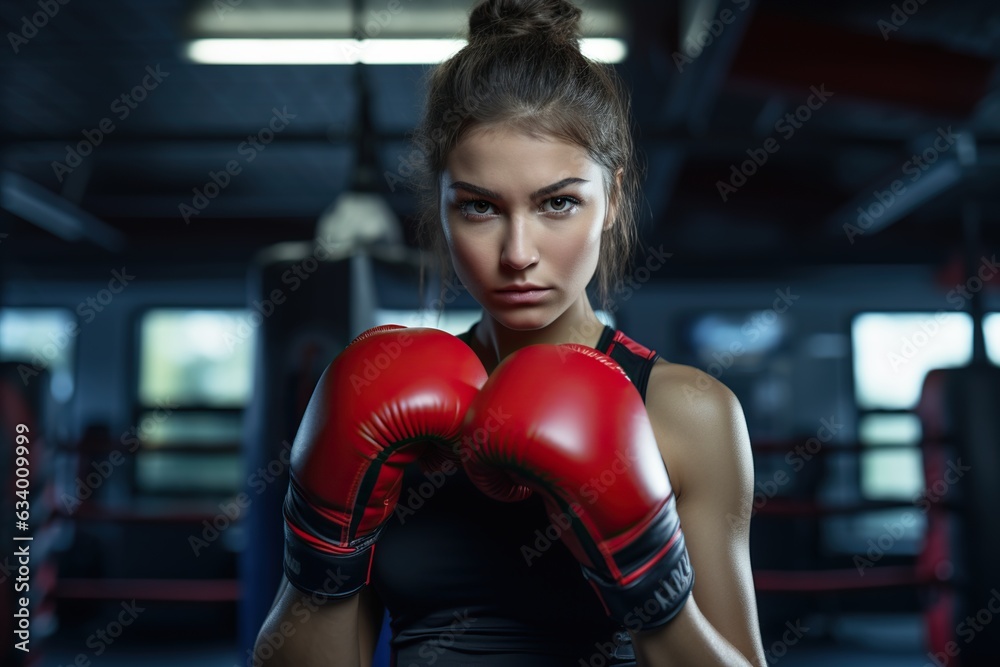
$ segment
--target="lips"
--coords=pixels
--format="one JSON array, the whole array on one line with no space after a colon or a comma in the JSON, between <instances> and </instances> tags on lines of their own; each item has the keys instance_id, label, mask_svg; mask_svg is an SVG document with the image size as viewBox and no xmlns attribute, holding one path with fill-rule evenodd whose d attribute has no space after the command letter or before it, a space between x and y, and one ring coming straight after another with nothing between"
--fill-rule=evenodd
<instances>
[{"instance_id":1,"label":"lips","mask_svg":"<svg viewBox=\"0 0 1000 667\"><path fill-rule=\"evenodd\" d=\"M550 288L529 284L510 286L495 291L496 298L503 302L513 304L527 304L536 303L544 299L551 290Z\"/></svg>"},{"instance_id":2,"label":"lips","mask_svg":"<svg viewBox=\"0 0 1000 667\"><path fill-rule=\"evenodd\" d=\"M513 285L501 288L496 291L500 292L519 292L540 291L550 289L545 287L528 283L525 284Z\"/></svg>"}]
</instances>

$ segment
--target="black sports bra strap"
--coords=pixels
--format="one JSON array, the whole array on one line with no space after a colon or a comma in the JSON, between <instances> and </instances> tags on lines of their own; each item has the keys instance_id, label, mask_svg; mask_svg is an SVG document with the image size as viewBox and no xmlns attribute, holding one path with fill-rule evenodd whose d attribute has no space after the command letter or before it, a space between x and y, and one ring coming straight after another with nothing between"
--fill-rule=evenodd
<instances>
[{"instance_id":1,"label":"black sports bra strap","mask_svg":"<svg viewBox=\"0 0 1000 667\"><path fill-rule=\"evenodd\" d=\"M606 326L605 335L602 335L601 344L598 349L608 355L619 364L633 383L645 403L649 377L652 369L659 357L655 352L649 350L647 356L637 353L624 344L619 344L624 335L616 336L617 332ZM632 343L631 339L626 339Z\"/></svg>"}]
</instances>

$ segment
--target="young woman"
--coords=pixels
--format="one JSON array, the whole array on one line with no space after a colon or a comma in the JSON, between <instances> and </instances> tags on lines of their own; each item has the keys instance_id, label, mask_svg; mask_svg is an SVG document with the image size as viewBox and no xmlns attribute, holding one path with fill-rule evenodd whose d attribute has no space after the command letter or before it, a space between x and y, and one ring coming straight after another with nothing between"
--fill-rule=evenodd
<instances>
[{"instance_id":1,"label":"young woman","mask_svg":"<svg viewBox=\"0 0 1000 667\"><path fill-rule=\"evenodd\" d=\"M627 98L612 69L582 57L578 45L580 10L567 0L485 0L471 11L469 45L433 72L416 144L425 157L422 233L484 310L482 320L457 342L419 333L372 336L352 346L329 368L308 409L293 449L293 482L286 505L286 576L255 649L258 660L271 665L370 665L384 608L391 612L393 665L763 665L747 541L754 474L742 406L728 388L695 368L665 362L641 344L599 323L586 292L595 275L603 302L625 276L635 234L634 212L637 184ZM565 527L538 495L508 504L489 497L457 466L409 443L421 437L454 441L461 419L486 377L517 351L538 344L574 343L604 352L620 363L645 403L645 412L672 488L695 585L666 621L644 628L612 615L581 572L579 558L559 540ZM406 423L369 437L347 416L374 410ZM413 416L413 404L434 393L439 428ZM370 447L372 439L380 442L360 464L342 451ZM546 395L544 373L524 389ZM603 382L585 389L596 397L606 390ZM386 370L380 373L372 355L384 355ZM369 458L385 466L372 475ZM441 389L438 378L460 379ZM404 431L394 442L383 433ZM411 432L413 421L430 431Z\"/></svg>"}]
</instances>

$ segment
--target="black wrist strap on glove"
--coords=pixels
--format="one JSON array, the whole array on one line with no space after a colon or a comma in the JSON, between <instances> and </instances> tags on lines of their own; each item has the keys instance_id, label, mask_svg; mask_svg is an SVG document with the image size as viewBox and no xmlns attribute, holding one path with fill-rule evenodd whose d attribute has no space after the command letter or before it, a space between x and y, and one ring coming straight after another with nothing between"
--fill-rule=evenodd
<instances>
[{"instance_id":1,"label":"black wrist strap on glove","mask_svg":"<svg viewBox=\"0 0 1000 667\"><path fill-rule=\"evenodd\" d=\"M583 567L584 577L588 579L602 601L609 616L630 630L638 632L662 626L674 618L684 606L693 588L694 576L675 506L675 499L671 497L654 519L650 526L638 540L615 555L622 575L620 582L605 574L600 574L589 568Z\"/></svg>"},{"instance_id":2,"label":"black wrist strap on glove","mask_svg":"<svg viewBox=\"0 0 1000 667\"><path fill-rule=\"evenodd\" d=\"M334 547L340 549L344 553L333 553L320 550L307 542L292 529L291 524L323 540L325 532L321 526L329 521L317 514L299 494L291 484L284 504L285 528L284 571L289 582L300 591L325 598L347 598L359 593L369 580L374 548L380 530L354 541L345 547L331 540L326 540Z\"/></svg>"},{"instance_id":3,"label":"black wrist strap on glove","mask_svg":"<svg viewBox=\"0 0 1000 667\"><path fill-rule=\"evenodd\" d=\"M285 530L284 569L287 580L300 591L326 598L346 598L357 594L367 584L373 555L374 539L367 545L349 554L341 555L322 552L305 543L286 525Z\"/></svg>"}]
</instances>

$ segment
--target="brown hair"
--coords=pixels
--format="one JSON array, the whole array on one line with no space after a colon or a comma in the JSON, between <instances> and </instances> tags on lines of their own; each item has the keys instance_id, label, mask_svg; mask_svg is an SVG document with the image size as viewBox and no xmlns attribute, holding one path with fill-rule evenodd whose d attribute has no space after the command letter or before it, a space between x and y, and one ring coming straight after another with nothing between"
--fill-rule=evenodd
<instances>
[{"instance_id":1,"label":"brown hair","mask_svg":"<svg viewBox=\"0 0 1000 667\"><path fill-rule=\"evenodd\" d=\"M616 219L604 235L597 269L599 296L602 306L609 306L611 287L627 268L636 239L635 212L639 181L633 147L629 96L613 67L585 58L579 48L581 10L568 0L484 0L471 9L468 45L429 73L424 114L412 137L420 159L416 161L413 183L420 193L419 238L440 264L443 292L448 282L450 263L441 227L439 179L449 153L470 129L484 125L500 125L536 136L553 137L581 146L605 172L605 194L610 205L616 205ZM615 175L621 171L621 186L617 187Z\"/></svg>"}]
</instances>

